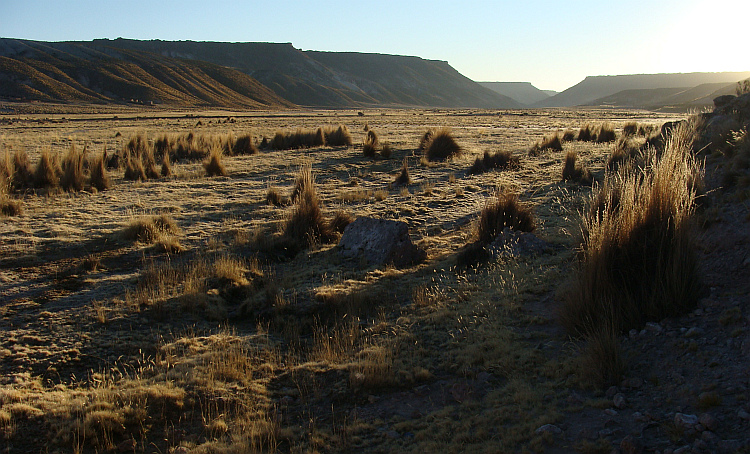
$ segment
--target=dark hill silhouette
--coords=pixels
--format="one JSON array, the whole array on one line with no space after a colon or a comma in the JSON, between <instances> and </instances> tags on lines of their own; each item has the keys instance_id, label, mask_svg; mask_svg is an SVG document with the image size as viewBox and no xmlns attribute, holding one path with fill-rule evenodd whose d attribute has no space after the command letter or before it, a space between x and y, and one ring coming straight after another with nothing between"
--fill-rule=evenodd
<instances>
[{"instance_id":1,"label":"dark hill silhouette","mask_svg":"<svg viewBox=\"0 0 750 454\"><path fill-rule=\"evenodd\" d=\"M540 90L528 82L479 82L479 84L498 93L509 97L522 105L531 105L544 100L551 96L544 91Z\"/></svg>"},{"instance_id":2,"label":"dark hill silhouette","mask_svg":"<svg viewBox=\"0 0 750 454\"><path fill-rule=\"evenodd\" d=\"M289 43L236 43L116 39L76 43L82 46L115 48L147 52L167 57L203 61L226 67L230 67L253 77L285 99L298 105L332 107L394 106L504 108L520 107L513 100L486 89L462 75L445 62L428 60L417 57L373 54L303 51L296 49Z\"/></svg>"},{"instance_id":3,"label":"dark hill silhouette","mask_svg":"<svg viewBox=\"0 0 750 454\"><path fill-rule=\"evenodd\" d=\"M188 107L214 106L249 109L293 107L293 104L283 99L253 78L239 71L206 62L170 58L146 52L114 48L94 43L50 43L22 40L0 39L0 98L15 100L66 101L103 103L132 101Z\"/></svg>"},{"instance_id":4,"label":"dark hill silhouette","mask_svg":"<svg viewBox=\"0 0 750 454\"><path fill-rule=\"evenodd\" d=\"M721 73L695 73L673 74L651 74L608 76L593 76L587 77L581 82L552 97L535 104L536 107L562 107L584 105L590 105L600 98L605 98L627 90L664 89L671 89L682 88L683 90L705 84L721 83L732 84L750 77L750 72L725 72Z\"/></svg>"}]
</instances>

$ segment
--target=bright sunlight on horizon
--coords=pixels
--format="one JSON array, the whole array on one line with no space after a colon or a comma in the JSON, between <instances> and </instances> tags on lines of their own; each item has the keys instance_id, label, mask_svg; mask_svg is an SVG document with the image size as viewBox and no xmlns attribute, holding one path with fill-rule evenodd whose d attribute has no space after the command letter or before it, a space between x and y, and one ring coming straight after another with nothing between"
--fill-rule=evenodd
<instances>
[{"instance_id":1,"label":"bright sunlight on horizon","mask_svg":"<svg viewBox=\"0 0 750 454\"><path fill-rule=\"evenodd\" d=\"M743 58L744 27L732 24L732 18L750 16L750 3L733 0L669 0L665 1L627 0L614 7L605 2L584 0L563 3L539 0L524 2L470 0L460 3L446 1L405 3L387 0L374 7L370 3L333 0L310 2L281 1L272 3L227 1L205 2L193 0L157 2L138 0L125 4L118 2L29 0L22 2L0 1L0 37L47 41L88 40L100 38L113 38L246 42L289 42L303 50L342 51L408 55L447 61L462 74L476 81L528 81L539 88L561 91L583 80L586 76L653 73L747 71L750 67Z\"/></svg>"}]
</instances>

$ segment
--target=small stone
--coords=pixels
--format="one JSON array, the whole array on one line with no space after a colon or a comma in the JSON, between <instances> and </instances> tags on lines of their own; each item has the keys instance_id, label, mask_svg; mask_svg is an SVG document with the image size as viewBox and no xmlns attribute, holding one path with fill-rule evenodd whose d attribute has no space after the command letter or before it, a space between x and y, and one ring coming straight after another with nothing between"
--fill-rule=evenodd
<instances>
[{"instance_id":1,"label":"small stone","mask_svg":"<svg viewBox=\"0 0 750 454\"><path fill-rule=\"evenodd\" d=\"M712 431L716 429L717 425L717 420L710 413L704 413L699 416L699 420L700 424L704 426L708 431Z\"/></svg>"},{"instance_id":2,"label":"small stone","mask_svg":"<svg viewBox=\"0 0 750 454\"><path fill-rule=\"evenodd\" d=\"M701 439L696 439L693 444L693 448L696 450L703 451L707 449L708 447L707 443Z\"/></svg>"},{"instance_id":3,"label":"small stone","mask_svg":"<svg viewBox=\"0 0 750 454\"><path fill-rule=\"evenodd\" d=\"M632 339L636 338L638 335L638 331L635 329L631 329L629 332L629 337Z\"/></svg>"},{"instance_id":4,"label":"small stone","mask_svg":"<svg viewBox=\"0 0 750 454\"><path fill-rule=\"evenodd\" d=\"M644 382L642 378L637 377L633 377L628 380L628 386L631 388L638 389L642 387Z\"/></svg>"},{"instance_id":5,"label":"small stone","mask_svg":"<svg viewBox=\"0 0 750 454\"><path fill-rule=\"evenodd\" d=\"M718 437L712 431L706 430L701 435L701 439L708 442L712 442L718 439Z\"/></svg>"},{"instance_id":6,"label":"small stone","mask_svg":"<svg viewBox=\"0 0 750 454\"><path fill-rule=\"evenodd\" d=\"M393 439L400 438L400 434L396 431L394 430L390 430L386 432L386 436Z\"/></svg>"},{"instance_id":7,"label":"small stone","mask_svg":"<svg viewBox=\"0 0 750 454\"><path fill-rule=\"evenodd\" d=\"M686 428L693 428L698 422L698 418L696 415L684 414L679 412L675 414L674 422L676 426Z\"/></svg>"},{"instance_id":8,"label":"small stone","mask_svg":"<svg viewBox=\"0 0 750 454\"><path fill-rule=\"evenodd\" d=\"M610 416L617 416L618 414L618 412L616 410L612 409L606 409L605 408L604 413Z\"/></svg>"},{"instance_id":9,"label":"small stone","mask_svg":"<svg viewBox=\"0 0 750 454\"><path fill-rule=\"evenodd\" d=\"M640 443L636 438L631 435L627 435L620 443L620 449L622 453L627 454L637 454L642 453L643 449Z\"/></svg>"},{"instance_id":10,"label":"small stone","mask_svg":"<svg viewBox=\"0 0 750 454\"><path fill-rule=\"evenodd\" d=\"M685 337L690 338L698 337L704 333L704 330L698 327L692 327L686 331L684 335Z\"/></svg>"},{"instance_id":11,"label":"small stone","mask_svg":"<svg viewBox=\"0 0 750 454\"><path fill-rule=\"evenodd\" d=\"M555 425L551 424L546 424L536 429L535 433L538 434L549 433L555 435L560 434L563 432L561 428Z\"/></svg>"},{"instance_id":12,"label":"small stone","mask_svg":"<svg viewBox=\"0 0 750 454\"><path fill-rule=\"evenodd\" d=\"M659 323L649 322L645 324L645 329L653 333L661 333L663 330L663 328Z\"/></svg>"},{"instance_id":13,"label":"small stone","mask_svg":"<svg viewBox=\"0 0 750 454\"><path fill-rule=\"evenodd\" d=\"M738 417L746 421L750 420L750 414L746 411L744 409L740 409L737 413Z\"/></svg>"},{"instance_id":14,"label":"small stone","mask_svg":"<svg viewBox=\"0 0 750 454\"><path fill-rule=\"evenodd\" d=\"M618 409L622 410L622 409L626 408L627 404L627 401L624 395L620 393L619 393L614 396L613 401L614 406Z\"/></svg>"},{"instance_id":15,"label":"small stone","mask_svg":"<svg viewBox=\"0 0 750 454\"><path fill-rule=\"evenodd\" d=\"M673 451L673 454L685 454L689 453L692 449L693 448L689 445L685 445Z\"/></svg>"},{"instance_id":16,"label":"small stone","mask_svg":"<svg viewBox=\"0 0 750 454\"><path fill-rule=\"evenodd\" d=\"M643 413L638 412L634 412L632 415L633 419L637 422L641 422L641 423L649 421L649 420L648 416L641 414Z\"/></svg>"},{"instance_id":17,"label":"small stone","mask_svg":"<svg viewBox=\"0 0 750 454\"><path fill-rule=\"evenodd\" d=\"M609 398L613 398L619 391L619 390L617 386L610 386L605 393L605 395Z\"/></svg>"}]
</instances>

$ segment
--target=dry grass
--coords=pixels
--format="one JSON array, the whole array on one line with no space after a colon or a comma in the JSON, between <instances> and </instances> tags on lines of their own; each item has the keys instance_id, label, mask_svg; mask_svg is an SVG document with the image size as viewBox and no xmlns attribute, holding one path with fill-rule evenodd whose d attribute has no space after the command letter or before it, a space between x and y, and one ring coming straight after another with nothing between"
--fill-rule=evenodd
<instances>
[{"instance_id":1,"label":"dry grass","mask_svg":"<svg viewBox=\"0 0 750 454\"><path fill-rule=\"evenodd\" d=\"M408 165L408 158L404 156L404 158L401 170L398 176L396 177L395 182L396 185L407 185L411 184L411 179L409 174Z\"/></svg>"},{"instance_id":2,"label":"dry grass","mask_svg":"<svg viewBox=\"0 0 750 454\"><path fill-rule=\"evenodd\" d=\"M626 122L623 127L623 136L630 136L635 135L637 134L639 130L639 126L637 122Z\"/></svg>"},{"instance_id":3,"label":"dry grass","mask_svg":"<svg viewBox=\"0 0 750 454\"><path fill-rule=\"evenodd\" d=\"M103 191L109 189L111 185L110 178L106 167L107 157L106 147L102 152L102 154L97 156L90 160L89 164L90 174L90 183L91 187L99 191Z\"/></svg>"},{"instance_id":4,"label":"dry grass","mask_svg":"<svg viewBox=\"0 0 750 454\"><path fill-rule=\"evenodd\" d=\"M612 326L618 333L639 327L647 321L657 321L667 316L683 313L695 305L700 288L693 248L693 235L691 227L695 198L693 186L697 165L692 153L696 121L677 127L667 141L667 147L661 158L652 152L646 171L621 172L608 174L606 180L592 200L591 214L584 222L585 235L581 262L572 285L565 293L562 321L571 333L588 334L604 326Z\"/></svg>"},{"instance_id":5,"label":"dry grass","mask_svg":"<svg viewBox=\"0 0 750 454\"><path fill-rule=\"evenodd\" d=\"M219 147L213 147L210 152L208 158L203 162L203 166L208 177L219 176L223 176L227 175L227 171L222 162L223 152Z\"/></svg>"},{"instance_id":6,"label":"dry grass","mask_svg":"<svg viewBox=\"0 0 750 454\"><path fill-rule=\"evenodd\" d=\"M542 151L549 150L558 151L562 151L563 149L562 141L559 132L555 132L554 134L544 136L542 140L534 145L529 151L530 155L535 155Z\"/></svg>"},{"instance_id":7,"label":"dry grass","mask_svg":"<svg viewBox=\"0 0 750 454\"><path fill-rule=\"evenodd\" d=\"M467 173L471 175L481 174L490 170L496 169L505 170L503 169L517 168L519 165L519 159L513 156L512 151L508 150L506 151L499 151L493 154L487 151L486 150L482 158L477 158L474 163L469 169Z\"/></svg>"},{"instance_id":8,"label":"dry grass","mask_svg":"<svg viewBox=\"0 0 750 454\"><path fill-rule=\"evenodd\" d=\"M610 123L606 122L601 124L597 130L595 142L600 143L604 143L613 142L617 139L616 133L613 126Z\"/></svg>"},{"instance_id":9,"label":"dry grass","mask_svg":"<svg viewBox=\"0 0 750 454\"><path fill-rule=\"evenodd\" d=\"M48 149L43 149L34 172L33 180L35 188L53 188L58 186L61 173L60 165L56 156Z\"/></svg>"},{"instance_id":10,"label":"dry grass","mask_svg":"<svg viewBox=\"0 0 750 454\"><path fill-rule=\"evenodd\" d=\"M374 131L370 129L364 138L363 143L363 156L370 158L374 158L377 154L378 149L380 145L379 140L377 135Z\"/></svg>"},{"instance_id":11,"label":"dry grass","mask_svg":"<svg viewBox=\"0 0 750 454\"><path fill-rule=\"evenodd\" d=\"M594 140L595 140L595 135L590 125L587 124L580 128L577 137L578 141L588 142Z\"/></svg>"},{"instance_id":12,"label":"dry grass","mask_svg":"<svg viewBox=\"0 0 750 454\"><path fill-rule=\"evenodd\" d=\"M124 238L130 240L148 244L154 243L164 236L176 236L181 234L181 230L178 226L174 219L167 215L163 214L156 216L139 216L132 220L122 232Z\"/></svg>"},{"instance_id":13,"label":"dry grass","mask_svg":"<svg viewBox=\"0 0 750 454\"><path fill-rule=\"evenodd\" d=\"M567 151L565 161L562 172L562 181L570 181L582 184L590 185L592 182L592 177L589 168L577 160L577 155L575 151Z\"/></svg>"},{"instance_id":14,"label":"dry grass","mask_svg":"<svg viewBox=\"0 0 750 454\"><path fill-rule=\"evenodd\" d=\"M62 161L62 174L60 178L60 185L64 191L74 191L78 192L83 190L85 182L84 167L85 151L78 150L75 145L71 145L68 150Z\"/></svg>"},{"instance_id":15,"label":"dry grass","mask_svg":"<svg viewBox=\"0 0 750 454\"><path fill-rule=\"evenodd\" d=\"M391 155L392 157L393 150L392 146L387 142L383 142L381 145L380 156L385 159L390 159Z\"/></svg>"},{"instance_id":16,"label":"dry grass","mask_svg":"<svg viewBox=\"0 0 750 454\"><path fill-rule=\"evenodd\" d=\"M444 161L456 157L462 153L462 149L453 137L449 128L441 128L432 132L429 137L429 141L425 145L425 157L430 161Z\"/></svg>"},{"instance_id":17,"label":"dry grass","mask_svg":"<svg viewBox=\"0 0 750 454\"><path fill-rule=\"evenodd\" d=\"M340 125L336 127L326 127L323 131L325 139L325 144L332 147L343 146L348 147L352 146L352 140L351 135L348 129L345 125Z\"/></svg>"},{"instance_id":18,"label":"dry grass","mask_svg":"<svg viewBox=\"0 0 750 454\"><path fill-rule=\"evenodd\" d=\"M355 220L354 216L350 213L342 210L338 210L334 215L334 217L330 220L329 225L331 230L339 233L343 233L346 227Z\"/></svg>"},{"instance_id":19,"label":"dry grass","mask_svg":"<svg viewBox=\"0 0 750 454\"><path fill-rule=\"evenodd\" d=\"M520 202L516 194L498 193L494 201L486 204L480 214L479 220L476 231L476 237L480 243L490 243L506 228L527 232L533 232L536 226L532 211L530 207Z\"/></svg>"},{"instance_id":20,"label":"dry grass","mask_svg":"<svg viewBox=\"0 0 750 454\"><path fill-rule=\"evenodd\" d=\"M256 154L258 150L253 140L253 136L250 134L246 134L237 138L233 145L231 152L232 155L251 155Z\"/></svg>"},{"instance_id":21,"label":"dry grass","mask_svg":"<svg viewBox=\"0 0 750 454\"><path fill-rule=\"evenodd\" d=\"M25 150L16 150L13 155L13 159L12 163L13 169L12 185L16 190L20 190L30 186L33 184L34 174L30 160Z\"/></svg>"},{"instance_id":22,"label":"dry grass","mask_svg":"<svg viewBox=\"0 0 750 454\"><path fill-rule=\"evenodd\" d=\"M310 166L303 166L297 178L299 190L293 200L295 205L291 214L284 225L283 236L298 244L301 248L324 242L330 241L332 237L330 228L324 217L317 194Z\"/></svg>"},{"instance_id":23,"label":"dry grass","mask_svg":"<svg viewBox=\"0 0 750 454\"><path fill-rule=\"evenodd\" d=\"M432 129L428 129L421 137L418 145L417 152L421 154L422 153L426 152L429 145L435 132L436 131Z\"/></svg>"}]
</instances>

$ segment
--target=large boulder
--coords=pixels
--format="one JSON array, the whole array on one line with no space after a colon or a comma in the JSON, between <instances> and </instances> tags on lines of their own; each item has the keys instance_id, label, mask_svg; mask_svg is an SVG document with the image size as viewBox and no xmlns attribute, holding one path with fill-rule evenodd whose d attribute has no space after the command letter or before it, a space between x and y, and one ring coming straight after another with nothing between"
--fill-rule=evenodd
<instances>
[{"instance_id":1,"label":"large boulder","mask_svg":"<svg viewBox=\"0 0 750 454\"><path fill-rule=\"evenodd\" d=\"M346 227L338 245L341 255L346 258L357 258L364 259L368 265L378 265L392 264L397 267L409 266L423 261L426 257L426 252L412 243L408 233L408 225L402 221L387 220L368 217L360 217Z\"/></svg>"}]
</instances>

